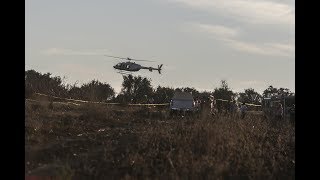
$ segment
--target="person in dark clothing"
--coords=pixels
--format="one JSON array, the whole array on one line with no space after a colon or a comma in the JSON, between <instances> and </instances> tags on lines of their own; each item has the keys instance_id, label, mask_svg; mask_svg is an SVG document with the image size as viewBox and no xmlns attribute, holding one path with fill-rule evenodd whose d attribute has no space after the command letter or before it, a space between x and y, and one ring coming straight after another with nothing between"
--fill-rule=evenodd
<instances>
[{"instance_id":1,"label":"person in dark clothing","mask_svg":"<svg viewBox=\"0 0 320 180\"><path fill-rule=\"evenodd\" d=\"M278 103L278 105L276 109L276 113L275 111L276 115L276 119L279 120L283 119L283 107L281 103Z\"/></svg>"},{"instance_id":2,"label":"person in dark clothing","mask_svg":"<svg viewBox=\"0 0 320 180\"><path fill-rule=\"evenodd\" d=\"M231 111L230 112L231 108L231 104L229 99L225 105L225 115L229 115Z\"/></svg>"},{"instance_id":3,"label":"person in dark clothing","mask_svg":"<svg viewBox=\"0 0 320 180\"><path fill-rule=\"evenodd\" d=\"M244 119L246 115L247 111L247 107L244 102L243 102L240 108L241 118L242 119Z\"/></svg>"},{"instance_id":4,"label":"person in dark clothing","mask_svg":"<svg viewBox=\"0 0 320 180\"><path fill-rule=\"evenodd\" d=\"M295 104L293 104L293 105L290 109L289 111L290 115L290 121L293 122L295 121Z\"/></svg>"}]
</instances>

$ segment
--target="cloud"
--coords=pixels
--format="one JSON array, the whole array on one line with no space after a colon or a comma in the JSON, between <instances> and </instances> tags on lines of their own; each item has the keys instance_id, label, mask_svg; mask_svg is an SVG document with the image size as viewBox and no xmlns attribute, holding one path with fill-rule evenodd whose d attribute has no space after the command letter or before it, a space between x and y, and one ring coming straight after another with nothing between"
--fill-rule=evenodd
<instances>
[{"instance_id":1,"label":"cloud","mask_svg":"<svg viewBox=\"0 0 320 180\"><path fill-rule=\"evenodd\" d=\"M268 46L279 49L280 50L294 52L295 48L293 44L290 44L286 43L288 44L282 43L267 43Z\"/></svg>"},{"instance_id":2,"label":"cloud","mask_svg":"<svg viewBox=\"0 0 320 180\"><path fill-rule=\"evenodd\" d=\"M88 50L76 50L61 48L50 48L43 51L42 54L49 55L99 55L110 54L108 50L104 49Z\"/></svg>"},{"instance_id":3,"label":"cloud","mask_svg":"<svg viewBox=\"0 0 320 180\"><path fill-rule=\"evenodd\" d=\"M246 42L238 40L233 40L229 39L225 41L229 42L227 44L234 49L239 51L257 54L263 55L278 56L290 57L294 56L294 46L290 44L272 43L256 43Z\"/></svg>"},{"instance_id":4,"label":"cloud","mask_svg":"<svg viewBox=\"0 0 320 180\"><path fill-rule=\"evenodd\" d=\"M224 26L220 25L216 25L202 24L195 24L193 25L201 31L212 34L213 35L222 38L229 38L234 37L238 35L238 30Z\"/></svg>"},{"instance_id":5,"label":"cloud","mask_svg":"<svg viewBox=\"0 0 320 180\"><path fill-rule=\"evenodd\" d=\"M259 24L282 24L293 25L295 20L295 11L293 6L286 4L264 0L167 0L170 2L182 4L189 7L210 12L211 13L218 13L224 16L230 17L239 20L250 23Z\"/></svg>"},{"instance_id":6,"label":"cloud","mask_svg":"<svg viewBox=\"0 0 320 180\"><path fill-rule=\"evenodd\" d=\"M239 39L241 34L239 28L228 27L221 25L215 25L195 23L188 23L187 25L192 28L197 32L205 33L209 37L217 40L223 43L233 49L238 51L262 55L276 56L291 57L293 56L295 51L294 44L277 42L250 42Z\"/></svg>"}]
</instances>

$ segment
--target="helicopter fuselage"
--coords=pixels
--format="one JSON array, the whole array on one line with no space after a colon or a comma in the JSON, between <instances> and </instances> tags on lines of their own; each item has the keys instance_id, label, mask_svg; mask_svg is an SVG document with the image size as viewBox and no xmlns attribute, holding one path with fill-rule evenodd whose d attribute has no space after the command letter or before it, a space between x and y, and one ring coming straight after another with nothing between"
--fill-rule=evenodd
<instances>
[{"instance_id":1,"label":"helicopter fuselage","mask_svg":"<svg viewBox=\"0 0 320 180\"><path fill-rule=\"evenodd\" d=\"M159 65L158 64L158 68L150 67L141 66L141 65L134 63L136 62L131 62L131 60L138 61L150 61L148 60L140 60L134 59L127 57L128 58L114 56L106 55L105 56L121 59L124 59L128 61L124 62L121 62L113 66L116 69L121 71L118 73L122 73L124 71L139 71L141 69L146 69L150 71L151 73L153 70L157 70L161 75L161 69L163 64Z\"/></svg>"},{"instance_id":2,"label":"helicopter fuselage","mask_svg":"<svg viewBox=\"0 0 320 180\"><path fill-rule=\"evenodd\" d=\"M130 62L123 62L119 63L112 67L114 67L114 68L119 70L122 71L139 71L141 69L146 69L150 71L151 73L153 70L157 70L161 75L161 70L162 64L157 66L159 67L158 68L150 67L145 67L135 63L136 62L132 62L128 61Z\"/></svg>"},{"instance_id":3,"label":"helicopter fuselage","mask_svg":"<svg viewBox=\"0 0 320 180\"><path fill-rule=\"evenodd\" d=\"M112 67L116 68L115 69L127 71L139 71L142 67L142 66L133 62L121 62L123 63L119 63Z\"/></svg>"}]
</instances>

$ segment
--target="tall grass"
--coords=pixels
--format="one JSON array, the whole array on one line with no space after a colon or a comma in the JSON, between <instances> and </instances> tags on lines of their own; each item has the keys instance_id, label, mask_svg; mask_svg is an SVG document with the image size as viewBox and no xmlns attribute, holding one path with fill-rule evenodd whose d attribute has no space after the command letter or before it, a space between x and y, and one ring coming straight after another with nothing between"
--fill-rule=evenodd
<instances>
[{"instance_id":1,"label":"tall grass","mask_svg":"<svg viewBox=\"0 0 320 180\"><path fill-rule=\"evenodd\" d=\"M29 104L26 108L26 164L26 173L31 174L44 164L52 164L59 161L62 169L66 167L71 170L62 172L71 172L74 179L100 178L117 179L227 179L232 177L250 179L295 179L295 127L288 121L274 122L257 115L248 115L245 119L241 119L224 116L213 119L208 116L202 116L202 118L188 118L162 119L155 117L146 116L137 109L128 109L122 113L115 107L96 105L83 106L67 110L56 106L51 109L44 105L34 108Z\"/></svg>"}]
</instances>

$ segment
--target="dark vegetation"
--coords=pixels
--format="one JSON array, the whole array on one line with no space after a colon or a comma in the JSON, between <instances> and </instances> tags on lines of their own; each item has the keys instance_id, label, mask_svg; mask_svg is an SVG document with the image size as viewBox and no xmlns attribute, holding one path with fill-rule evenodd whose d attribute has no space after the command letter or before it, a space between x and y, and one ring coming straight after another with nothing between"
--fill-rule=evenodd
<instances>
[{"instance_id":1,"label":"dark vegetation","mask_svg":"<svg viewBox=\"0 0 320 180\"><path fill-rule=\"evenodd\" d=\"M261 95L252 88L245 89L244 92L233 92L230 88L225 80L222 80L220 88L216 88L211 92L206 91L200 92L192 87L182 87L180 88L164 87L159 86L154 89L151 84L151 79L139 76L136 77L131 75L123 77L122 89L120 93L116 96L113 88L107 83L102 83L97 80L93 80L80 86L76 84L71 85L63 83L63 79L59 76L52 77L50 73L43 74L35 71L36 70L29 70L25 72L25 95L27 99L34 93L41 93L54 96L92 101L108 102L129 103L147 103L152 101L154 103L168 103L172 97L175 91L180 91L191 92L195 98L198 98L204 100L212 93L216 99L235 100L248 103L261 104L261 97L270 97L276 95L290 96L294 94L287 88L276 88L270 85Z\"/></svg>"}]
</instances>

